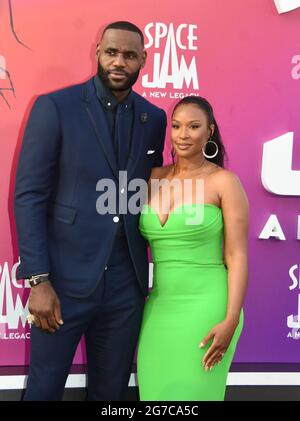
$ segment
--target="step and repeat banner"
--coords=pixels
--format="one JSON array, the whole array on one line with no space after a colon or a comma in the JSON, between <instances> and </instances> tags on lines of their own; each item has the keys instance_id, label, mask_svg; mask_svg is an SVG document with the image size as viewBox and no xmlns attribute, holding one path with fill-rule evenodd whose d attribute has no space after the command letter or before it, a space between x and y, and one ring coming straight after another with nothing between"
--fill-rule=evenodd
<instances>
[{"instance_id":1,"label":"step and repeat banner","mask_svg":"<svg viewBox=\"0 0 300 421\"><path fill-rule=\"evenodd\" d=\"M245 306L245 325L234 362L267 362L300 363L299 343L300 335L300 46L300 0L187 0L183 2L171 0L149 0L141 5L140 0L65 0L2 0L0 4L0 178L0 365L28 365L30 330L26 322L29 288L25 281L16 280L16 270L19 260L12 203L16 167L25 123L32 104L37 95L87 80L96 72L95 49L103 27L114 20L130 20L144 31L148 60L134 89L145 97L166 110L169 118L175 103L186 95L203 95L213 104L228 154L228 168L238 174L249 197L251 215L249 245L249 285ZM75 363L82 363L85 359L83 341L76 352ZM170 162L169 127L164 154L165 164Z\"/></svg>"}]
</instances>

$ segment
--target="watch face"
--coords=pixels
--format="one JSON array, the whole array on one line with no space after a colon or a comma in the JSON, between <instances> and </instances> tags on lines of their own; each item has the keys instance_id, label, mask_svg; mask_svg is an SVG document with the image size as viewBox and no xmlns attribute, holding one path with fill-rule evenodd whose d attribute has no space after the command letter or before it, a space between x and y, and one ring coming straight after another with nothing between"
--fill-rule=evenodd
<instances>
[{"instance_id":1,"label":"watch face","mask_svg":"<svg viewBox=\"0 0 300 421\"><path fill-rule=\"evenodd\" d=\"M49 280L48 277L44 276L38 276L37 278L33 277L33 278L29 280L29 284L31 287L41 284L39 283L47 282Z\"/></svg>"},{"instance_id":2,"label":"watch face","mask_svg":"<svg viewBox=\"0 0 300 421\"><path fill-rule=\"evenodd\" d=\"M29 283L31 287L36 285L36 280L30 280Z\"/></svg>"}]
</instances>

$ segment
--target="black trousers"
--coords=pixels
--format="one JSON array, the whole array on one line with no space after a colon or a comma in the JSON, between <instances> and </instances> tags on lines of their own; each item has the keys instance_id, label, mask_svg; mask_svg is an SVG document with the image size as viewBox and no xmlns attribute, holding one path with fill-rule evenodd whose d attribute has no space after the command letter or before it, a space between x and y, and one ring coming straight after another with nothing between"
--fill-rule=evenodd
<instances>
[{"instance_id":1,"label":"black trousers","mask_svg":"<svg viewBox=\"0 0 300 421\"><path fill-rule=\"evenodd\" d=\"M24 400L61 400L65 384L77 346L82 336L85 336L88 366L88 399L100 401L105 400L123 400L128 384L141 323L145 299L140 290L129 252L126 237L122 234L122 228L114 243L113 249L104 275L96 290L87 298L80 299L69 297L59 294L64 324L58 331L53 334L44 332L33 326L31 332L30 369Z\"/></svg>"}]
</instances>

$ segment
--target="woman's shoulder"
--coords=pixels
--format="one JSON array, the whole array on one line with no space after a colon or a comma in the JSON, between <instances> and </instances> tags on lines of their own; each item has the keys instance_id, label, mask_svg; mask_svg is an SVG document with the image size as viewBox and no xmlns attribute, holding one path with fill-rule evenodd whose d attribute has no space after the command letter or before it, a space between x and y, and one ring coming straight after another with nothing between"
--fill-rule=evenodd
<instances>
[{"instance_id":1,"label":"woman's shoulder","mask_svg":"<svg viewBox=\"0 0 300 421\"><path fill-rule=\"evenodd\" d=\"M151 172L150 179L160 179L165 177L169 174L173 167L172 163L171 165L161 166L163 167L153 167Z\"/></svg>"},{"instance_id":2,"label":"woman's shoulder","mask_svg":"<svg viewBox=\"0 0 300 421\"><path fill-rule=\"evenodd\" d=\"M222 201L226 200L227 202L232 200L236 203L238 199L240 204L244 203L247 207L248 199L246 193L242 184L237 174L233 172L223 168L215 175L215 185L216 189L219 193L219 195Z\"/></svg>"},{"instance_id":3,"label":"woman's shoulder","mask_svg":"<svg viewBox=\"0 0 300 421\"><path fill-rule=\"evenodd\" d=\"M233 172L227 169L220 167L218 167L216 171L213 174L213 178L215 182L224 186L225 185L230 185L237 184L241 185L241 183L239 177Z\"/></svg>"}]
</instances>

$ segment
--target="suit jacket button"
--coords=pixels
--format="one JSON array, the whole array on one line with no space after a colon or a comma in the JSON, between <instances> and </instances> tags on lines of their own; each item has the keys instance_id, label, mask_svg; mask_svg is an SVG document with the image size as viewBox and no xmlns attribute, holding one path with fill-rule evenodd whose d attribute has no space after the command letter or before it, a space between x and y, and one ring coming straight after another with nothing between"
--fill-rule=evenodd
<instances>
[{"instance_id":1,"label":"suit jacket button","mask_svg":"<svg viewBox=\"0 0 300 421\"><path fill-rule=\"evenodd\" d=\"M119 222L119 218L120 217L116 216L114 217L113 218L113 222L115 223Z\"/></svg>"}]
</instances>

